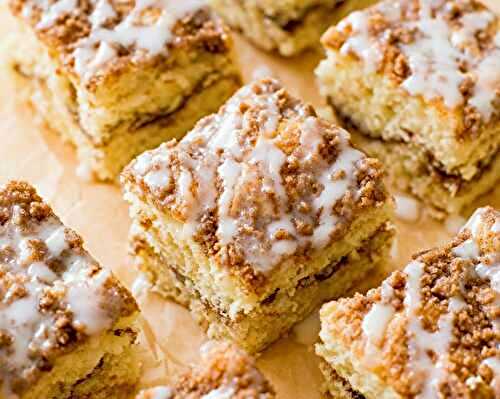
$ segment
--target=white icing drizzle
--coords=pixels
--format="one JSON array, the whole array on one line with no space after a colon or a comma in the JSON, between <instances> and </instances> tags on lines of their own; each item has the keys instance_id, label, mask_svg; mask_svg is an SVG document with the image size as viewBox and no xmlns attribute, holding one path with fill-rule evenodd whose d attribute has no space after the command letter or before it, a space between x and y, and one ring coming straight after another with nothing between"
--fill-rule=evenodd
<instances>
[{"instance_id":1,"label":"white icing drizzle","mask_svg":"<svg viewBox=\"0 0 500 399\"><path fill-rule=\"evenodd\" d=\"M231 213L231 206L234 195L234 190L242 171L240 165L231 159L227 159L218 167L218 174L222 181L222 186L223 190L218 200L220 216L219 224L217 234L220 240L223 245L230 242L236 233L238 228L236 220L229 216Z\"/></svg>"},{"instance_id":2,"label":"white icing drizzle","mask_svg":"<svg viewBox=\"0 0 500 399\"><path fill-rule=\"evenodd\" d=\"M161 386L159 387L151 388L146 391L142 392L141 393L138 397L138 399L169 399L173 397L173 392L171 388L165 386Z\"/></svg>"},{"instance_id":3,"label":"white icing drizzle","mask_svg":"<svg viewBox=\"0 0 500 399\"><path fill-rule=\"evenodd\" d=\"M469 230L472 237L465 241L453 249L454 254L464 259L477 260L474 268L477 275L482 279L489 280L492 289L498 294L500 294L500 252L486 254L480 259L481 254L478 242L480 235L481 227L486 225L483 222L486 212L486 208L479 208L473 215L462 230ZM494 234L498 234L498 226L500 223L500 218L496 218L489 230ZM497 296L497 301L500 301L500 297Z\"/></svg>"},{"instance_id":4,"label":"white icing drizzle","mask_svg":"<svg viewBox=\"0 0 500 399\"><path fill-rule=\"evenodd\" d=\"M201 399L231 399L236 393L236 391L234 387L221 387L215 390L214 390L209 393L202 396Z\"/></svg>"},{"instance_id":5,"label":"white icing drizzle","mask_svg":"<svg viewBox=\"0 0 500 399\"><path fill-rule=\"evenodd\" d=\"M378 47L371 44L371 38L369 32L369 14L361 11L356 11L352 13L338 25L339 30L343 30L346 25L351 25L354 34L343 44L340 50L342 54L346 55L352 52L356 54L365 61L365 65L369 71L375 71L378 65L383 60L383 53Z\"/></svg>"},{"instance_id":6,"label":"white icing drizzle","mask_svg":"<svg viewBox=\"0 0 500 399\"><path fill-rule=\"evenodd\" d=\"M312 201L310 214L319 214L319 222L310 236L300 234L294 222L297 217L304 217L297 209L289 209L289 199L281 173L289 157L279 146L280 136L275 134L280 124L281 114L278 107L280 94L278 89L268 94L255 94L251 85L240 90L226 105L220 113L211 117L209 122L203 121L173 149L180 158L179 174L174 178L178 195L183 204L187 218L183 227L186 234L193 234L203 214L217 207L218 227L216 233L219 242L224 246L238 240L239 231L249 223L239 202L246 200L241 196L245 189L256 185L267 202L266 217L257 227L264 237L248 236L237 242L243 247L245 260L262 272L268 272L285 257L296 252L299 247L311 244L313 248L321 248L328 244L339 220L332 212L333 205L356 185L356 164L364 155L350 146L348 132L339 131L339 155L331 165L320 154L320 145L324 140L324 129L315 117L300 117L304 106L300 105L294 118L300 118L300 138L299 162L309 162L316 165L311 175L320 185L321 190ZM134 172L145 176L144 181L150 189L158 188L150 182L152 173L159 179L160 173L169 174L169 167L153 158L170 151L164 146L157 151L140 156L133 168ZM259 131L254 145L243 143L246 134L254 128L257 120ZM240 106L242 102L253 111L243 113ZM202 153L202 157L197 155L194 161L189 152ZM215 184L217 177L220 181L219 194Z\"/></svg>"},{"instance_id":7,"label":"white icing drizzle","mask_svg":"<svg viewBox=\"0 0 500 399\"><path fill-rule=\"evenodd\" d=\"M37 29L44 29L49 27L56 22L58 18L62 15L71 13L75 9L77 5L77 0L61 0L54 3L47 8L45 13L43 13L40 21L37 25ZM43 3L48 4L44 1Z\"/></svg>"},{"instance_id":8,"label":"white icing drizzle","mask_svg":"<svg viewBox=\"0 0 500 399\"><path fill-rule=\"evenodd\" d=\"M477 78L473 96L470 98L468 103L476 108L486 120L490 119L494 110L492 103L496 96L495 89L500 86L500 46L494 50L482 60L480 62L477 66L476 74Z\"/></svg>"},{"instance_id":9,"label":"white icing drizzle","mask_svg":"<svg viewBox=\"0 0 500 399\"><path fill-rule=\"evenodd\" d=\"M468 239L458 246L453 249L453 253L457 256L464 259L477 259L479 256L479 250L476 244L473 239Z\"/></svg>"},{"instance_id":10,"label":"white icing drizzle","mask_svg":"<svg viewBox=\"0 0 500 399\"><path fill-rule=\"evenodd\" d=\"M362 329L364 334L368 339L371 344L380 345L385 333L387 327L395 312L393 306L385 304L375 303L370 310L367 315L363 318Z\"/></svg>"},{"instance_id":11,"label":"white icing drizzle","mask_svg":"<svg viewBox=\"0 0 500 399\"><path fill-rule=\"evenodd\" d=\"M55 257L59 257L64 250L68 249L68 244L65 237L65 229L62 225L61 227L52 232L45 242L46 245L49 251L50 256Z\"/></svg>"},{"instance_id":12,"label":"white icing drizzle","mask_svg":"<svg viewBox=\"0 0 500 399\"><path fill-rule=\"evenodd\" d=\"M450 45L449 38L450 30L448 25L444 20L432 19L421 19L414 25L423 33L424 37L408 45L402 46L403 51L408 58L408 62L412 72L410 76L402 83L402 87L406 89L410 94L418 94L429 100L438 97L442 97L446 106L452 108L462 104L464 99L459 89L464 77L458 68L458 62L462 57L462 52Z\"/></svg>"},{"instance_id":13,"label":"white icing drizzle","mask_svg":"<svg viewBox=\"0 0 500 399\"><path fill-rule=\"evenodd\" d=\"M415 398L430 399L439 396L439 385L445 374L445 367L448 360L448 352L452 334L453 323L455 315L465 304L461 298L449 298L448 312L439 318L437 331L433 333L428 332L422 326L418 314L422 302L420 280L423 274L424 264L415 261L406 266L405 273L407 274L406 293L404 301L405 309L408 320L409 367L413 370L415 374L420 376L423 383L421 391ZM433 351L438 360L434 363L429 355L429 351Z\"/></svg>"},{"instance_id":14,"label":"white icing drizzle","mask_svg":"<svg viewBox=\"0 0 500 399\"><path fill-rule=\"evenodd\" d=\"M41 312L37 309L42 295L47 288L61 294L61 302L73 315L73 324L78 325L88 334L97 334L109 327L112 320L100 307L104 285L110 274L99 270L92 278L89 274L89 264L95 264L86 253L73 253L65 237L66 230L56 218L52 216L42 222L30 221L28 230L14 223L21 211L18 206L14 206L12 219L0 228L0 250L8 248L14 251L15 256L12 261L1 264L7 274L0 277L0 293L4 294L0 299L0 330L13 337L13 345L0 349L0 379L4 381L3 388L7 398L14 397L10 389L10 376L4 374L7 369L20 376L33 365L29 354L34 350L48 350L54 346L56 326L53 312ZM65 271L62 275L50 269L44 261L33 261L28 243L36 240L46 243L48 252L45 256L47 260L58 259ZM27 295L15 296L16 283L7 290L3 292L6 282L13 278L21 278Z\"/></svg>"},{"instance_id":15,"label":"white icing drizzle","mask_svg":"<svg viewBox=\"0 0 500 399\"><path fill-rule=\"evenodd\" d=\"M331 205L338 201L347 191L349 186L353 182L355 165L363 156L361 152L352 148L347 149L348 137L347 131L341 136L344 148L335 163L334 163L320 175L319 182L323 185L323 190L319 196L313 202L315 208L318 212L321 211L319 226L314 232L313 237L313 245L317 247L324 247L328 242L338 220L337 217L332 214ZM337 172L348 172L346 177L339 179L334 178Z\"/></svg>"},{"instance_id":16,"label":"white icing drizzle","mask_svg":"<svg viewBox=\"0 0 500 399\"><path fill-rule=\"evenodd\" d=\"M451 36L451 42L456 48L467 43L475 40L475 34L480 31L485 30L488 26L488 25L494 21L495 17L491 12L485 11L481 11L479 12L472 12L464 14L461 18L460 21L462 25L461 29L454 31Z\"/></svg>"},{"instance_id":17,"label":"white icing drizzle","mask_svg":"<svg viewBox=\"0 0 500 399\"><path fill-rule=\"evenodd\" d=\"M111 327L112 320L103 308L101 302L96 300L104 288L104 284L111 276L109 271L102 270L91 278L80 273L77 275L82 278L77 280L73 279L70 283L64 281L64 285L67 285L66 298L69 308L73 312L74 324L80 326L89 335L97 334L102 331Z\"/></svg>"},{"instance_id":18,"label":"white icing drizzle","mask_svg":"<svg viewBox=\"0 0 500 399\"><path fill-rule=\"evenodd\" d=\"M365 316L362 323L362 330L365 337L367 338L364 349L364 361L368 367L376 367L380 358L380 350L385 335L390 322L394 316L395 310L390 303L394 294L394 290L387 280L382 283L381 290L381 302L373 304L370 310Z\"/></svg>"},{"instance_id":19,"label":"white icing drizzle","mask_svg":"<svg viewBox=\"0 0 500 399\"><path fill-rule=\"evenodd\" d=\"M410 94L423 96L426 100L441 99L447 107L452 108L464 105L464 98L459 88L465 77L459 66L462 62L466 62L477 79L472 96L467 103L476 108L485 121L489 121L494 111L493 101L495 97L495 90L500 84L500 37L498 33L493 42L493 48L480 54L476 51L471 51L470 47L477 47L475 34L488 28L496 19L495 14L488 10L465 12L459 22L459 28L455 28L445 20L443 13L447 6L444 0L419 0L420 10L419 17L416 21L404 19L399 1L384 1L369 9L352 13L338 25L337 30L342 31L349 25L352 31L340 50L342 54L354 53L363 60L365 66L371 71L377 70L383 59L383 49L388 37L384 32L375 37L370 31L369 17L377 11L382 13L391 26L401 26L410 30L418 30L417 38L409 44L400 44L399 48L406 57L411 70L410 76L400 84Z\"/></svg>"},{"instance_id":20,"label":"white icing drizzle","mask_svg":"<svg viewBox=\"0 0 500 399\"><path fill-rule=\"evenodd\" d=\"M173 39L172 29L177 21L189 14L198 10L206 5L205 0L136 0L134 7L124 19L112 28L106 27L105 23L118 15L109 0L91 0L94 9L88 20L91 25L89 34L78 41L72 54L75 65L75 72L85 80L90 79L99 69L116 56L117 50L121 47L128 48L132 46L150 56L154 56L167 51L166 47ZM48 0L35 0L31 3L27 3L23 10L23 15L29 15L35 6L42 10L42 17L37 25L37 29L48 29L60 18L73 12L77 9L77 0L58 0L51 4ZM156 11L158 17L152 17L151 9Z\"/></svg>"},{"instance_id":21,"label":"white icing drizzle","mask_svg":"<svg viewBox=\"0 0 500 399\"><path fill-rule=\"evenodd\" d=\"M458 246L453 249L453 254L461 258L475 262L474 269L475 275L481 279L488 280L492 289L495 293L495 298L491 306L500 307L500 248L496 248L496 251L484 254L481 253L479 240L483 234L490 232L495 234L499 233L500 218L495 211L494 224L486 231L486 224L484 223L487 212L487 208L481 208L476 211L463 228L462 231L467 230L471 233L471 237ZM493 371L494 375L491 385L496 395L500 394L500 358L496 357L492 357L487 359L483 360L482 364L486 365ZM500 332L500 319L498 318L493 321L493 328L496 333ZM500 346L499 342L497 343L497 350Z\"/></svg>"},{"instance_id":22,"label":"white icing drizzle","mask_svg":"<svg viewBox=\"0 0 500 399\"><path fill-rule=\"evenodd\" d=\"M415 199L411 197L402 195L395 195L396 209L396 216L401 219L410 222L414 222L418 220L420 211L420 207L419 202Z\"/></svg>"}]
</instances>

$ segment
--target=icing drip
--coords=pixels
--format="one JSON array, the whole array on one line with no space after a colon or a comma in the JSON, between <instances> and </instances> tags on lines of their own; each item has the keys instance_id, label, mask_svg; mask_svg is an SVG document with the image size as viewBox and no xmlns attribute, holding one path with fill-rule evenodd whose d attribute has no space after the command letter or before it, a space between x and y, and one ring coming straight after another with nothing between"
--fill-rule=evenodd
<instances>
[{"instance_id":1,"label":"icing drip","mask_svg":"<svg viewBox=\"0 0 500 399\"><path fill-rule=\"evenodd\" d=\"M417 200L411 197L402 195L395 195L396 209L396 216L404 221L413 222L417 221L419 217L420 209L419 204Z\"/></svg>"},{"instance_id":2,"label":"icing drip","mask_svg":"<svg viewBox=\"0 0 500 399\"><path fill-rule=\"evenodd\" d=\"M166 47L173 39L172 30L176 22L190 13L194 12L205 6L205 0L185 0L181 1L169 0L136 0L134 7L128 15L114 27L110 28L106 26L107 22L116 17L116 12L109 0L90 0L95 9L89 17L90 27L90 33L78 41L72 54L75 72L84 80L88 80L109 61L115 57L120 47L133 47L149 55L154 56L167 51ZM38 29L48 29L60 18L73 12L77 7L77 0L58 0L51 4L46 0L35 0L34 5L42 10L42 17L36 27ZM23 11L23 15L29 15L33 8L33 4L27 3Z\"/></svg>"},{"instance_id":3,"label":"icing drip","mask_svg":"<svg viewBox=\"0 0 500 399\"><path fill-rule=\"evenodd\" d=\"M422 302L420 280L423 274L423 264L415 261L406 266L405 273L407 274L406 293L404 302L406 314L408 318L409 358L409 366L416 375L420 376L423 383L420 393L415 397L425 399L439 397L439 385L445 374L445 367L448 360L449 347L452 337L452 330L455 315L465 304L461 298L449 298L448 312L439 318L437 331L433 333L428 332L422 326L418 314ZM429 354L431 350L437 358L435 364Z\"/></svg>"}]
</instances>

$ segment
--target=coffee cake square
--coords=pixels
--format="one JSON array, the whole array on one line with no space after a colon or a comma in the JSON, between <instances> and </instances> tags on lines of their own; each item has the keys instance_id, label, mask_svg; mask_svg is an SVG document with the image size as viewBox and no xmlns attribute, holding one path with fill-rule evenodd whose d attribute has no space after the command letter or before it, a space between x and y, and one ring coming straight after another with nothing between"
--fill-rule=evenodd
<instances>
[{"instance_id":1,"label":"coffee cake square","mask_svg":"<svg viewBox=\"0 0 500 399\"><path fill-rule=\"evenodd\" d=\"M360 295L324 305L321 311L321 343L317 345L317 354L323 358L322 368L327 381L327 387L333 398L392 398L396 399L425 398L471 398L498 399L500 392L500 213L492 208L480 208L471 218L461 231L448 245L417 254L404 270L393 273L379 288L372 290L365 296Z\"/></svg>"},{"instance_id":2,"label":"coffee cake square","mask_svg":"<svg viewBox=\"0 0 500 399\"><path fill-rule=\"evenodd\" d=\"M284 334L326 299L341 295L385 257L392 231L388 223L392 209L392 201L383 183L383 174L380 163L351 147L348 132L317 117L313 108L290 95L277 81L265 79L248 85L235 94L218 113L204 119L180 142L172 141L140 156L127 167L122 175L125 197L131 203L133 253L158 292L188 306L199 321L206 326L211 337L228 338L250 352L259 351Z\"/></svg>"},{"instance_id":3,"label":"coffee cake square","mask_svg":"<svg viewBox=\"0 0 500 399\"><path fill-rule=\"evenodd\" d=\"M83 248L83 241L75 232L63 225L47 204L36 194L35 189L23 182L11 182L0 189L0 398L5 399L123 398L133 393L140 371L134 348L137 334L134 324L138 313L137 305L127 290L106 270L102 268Z\"/></svg>"},{"instance_id":4,"label":"coffee cake square","mask_svg":"<svg viewBox=\"0 0 500 399\"><path fill-rule=\"evenodd\" d=\"M177 1L119 0L50 0L41 2L36 0L8 0L10 12L14 16L10 38L3 38L2 58L17 82L26 89L32 103L46 124L76 146L81 164L79 172L83 177L113 180L130 161L145 150L154 148L166 140L182 137L202 117L216 111L240 85L240 77L232 56L233 44L226 28L202 0Z\"/></svg>"},{"instance_id":5,"label":"coffee cake square","mask_svg":"<svg viewBox=\"0 0 500 399\"><path fill-rule=\"evenodd\" d=\"M162 386L153 388L140 392L136 399L270 399L274 399L276 395L271 385L257 368L254 359L233 345L208 343L202 347L201 355L201 364L192 368L186 373L172 386Z\"/></svg>"},{"instance_id":6,"label":"coffee cake square","mask_svg":"<svg viewBox=\"0 0 500 399\"><path fill-rule=\"evenodd\" d=\"M388 170L390 180L398 188L409 191L441 213L458 213L469 205L479 196L490 190L500 177L500 42L499 19L497 15L475 0L386 0L370 8L352 14L324 34L322 41L328 55L316 70L321 92L342 118L359 132L352 137L369 155L378 157L383 163L391 166Z\"/></svg>"}]
</instances>

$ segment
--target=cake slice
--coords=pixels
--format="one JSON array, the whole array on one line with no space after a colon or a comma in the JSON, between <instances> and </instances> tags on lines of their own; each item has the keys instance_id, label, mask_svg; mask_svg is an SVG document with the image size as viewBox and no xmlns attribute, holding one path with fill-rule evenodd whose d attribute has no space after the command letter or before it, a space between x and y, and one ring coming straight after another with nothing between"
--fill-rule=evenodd
<instances>
[{"instance_id":1,"label":"cake slice","mask_svg":"<svg viewBox=\"0 0 500 399\"><path fill-rule=\"evenodd\" d=\"M133 393L140 371L136 355L135 344L137 333L134 326L139 309L130 294L113 276L109 271L105 270L83 249L82 240L75 232L65 227L28 183L11 182L0 189L0 399L77 399L124 398Z\"/></svg>"},{"instance_id":2,"label":"cake slice","mask_svg":"<svg viewBox=\"0 0 500 399\"><path fill-rule=\"evenodd\" d=\"M370 155L378 157L388 168L389 180L398 188L409 191L441 213L457 213L495 185L500 177L500 38L499 17L475 0L386 0L370 8L352 14L324 34L322 41L328 55L316 70L321 91L341 117L358 131L352 139Z\"/></svg>"},{"instance_id":3,"label":"cake slice","mask_svg":"<svg viewBox=\"0 0 500 399\"><path fill-rule=\"evenodd\" d=\"M306 49L318 46L321 34L331 25L347 15L352 11L372 4L377 0L209 0L211 4L230 25L239 30L256 45L268 51L277 50L282 56L290 56L295 55Z\"/></svg>"},{"instance_id":4,"label":"cake slice","mask_svg":"<svg viewBox=\"0 0 500 399\"><path fill-rule=\"evenodd\" d=\"M76 146L81 164L79 172L84 177L96 177L103 180L114 180L124 167L137 155L170 139L182 137L202 117L215 111L240 85L239 73L233 62L232 43L226 28L205 4L203 0L176 1L170 0L138 1L98 0L83 1L69 0L7 0L10 10L14 16L10 38L3 38L2 58L21 87L26 88L32 103L47 125Z\"/></svg>"},{"instance_id":5,"label":"cake slice","mask_svg":"<svg viewBox=\"0 0 500 399\"><path fill-rule=\"evenodd\" d=\"M372 290L365 296L359 295L327 304L321 309L321 343L317 345L317 353L323 359L322 368L325 375L328 389L333 398L367 398L416 399L461 398L492 399L500 397L500 213L492 208L478 209L462 230L448 245L417 254L404 270L393 273L379 288Z\"/></svg>"},{"instance_id":6,"label":"cake slice","mask_svg":"<svg viewBox=\"0 0 500 399\"><path fill-rule=\"evenodd\" d=\"M209 343L202 350L202 363L187 372L172 386L162 386L142 391L136 399L275 399L275 393L270 384L256 367L254 359L233 345Z\"/></svg>"},{"instance_id":7,"label":"cake slice","mask_svg":"<svg viewBox=\"0 0 500 399\"><path fill-rule=\"evenodd\" d=\"M142 271L146 273L157 291L188 306L199 321L208 328L210 337L229 338L249 352L259 351L288 331L293 324L301 320L325 299L339 296L370 271L385 254L393 232L388 224L393 204L383 184L381 165L350 146L348 132L317 117L313 109L292 96L276 81L266 79L248 85L236 93L218 113L204 119L180 142L172 141L140 156L125 169L122 178L126 198L131 204L133 250Z\"/></svg>"}]
</instances>

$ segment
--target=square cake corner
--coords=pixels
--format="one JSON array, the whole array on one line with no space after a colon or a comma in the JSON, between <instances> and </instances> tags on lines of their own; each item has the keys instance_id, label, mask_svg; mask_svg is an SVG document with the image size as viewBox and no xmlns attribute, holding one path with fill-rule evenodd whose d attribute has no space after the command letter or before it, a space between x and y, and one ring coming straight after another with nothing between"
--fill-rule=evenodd
<instances>
[{"instance_id":1,"label":"square cake corner","mask_svg":"<svg viewBox=\"0 0 500 399\"><path fill-rule=\"evenodd\" d=\"M490 398L497 397L500 391L500 354L498 346L500 322L498 311L500 256L500 212L490 207L478 209L459 233L449 244L417 254L404 270L395 272L378 287L367 294L339 300L322 306L320 341L316 349L323 362L322 370L333 395L341 388L365 399L382 398L436 397L443 396Z\"/></svg>"},{"instance_id":2,"label":"square cake corner","mask_svg":"<svg viewBox=\"0 0 500 399\"><path fill-rule=\"evenodd\" d=\"M83 240L72 230L65 227L49 207L28 183L13 181L0 188L0 396L4 399L18 398L22 399L86 397L91 394L93 398L120 398L133 391L140 372L135 350L137 332L135 321L139 311L136 303L131 295L110 272L102 268L83 248Z\"/></svg>"}]
</instances>

